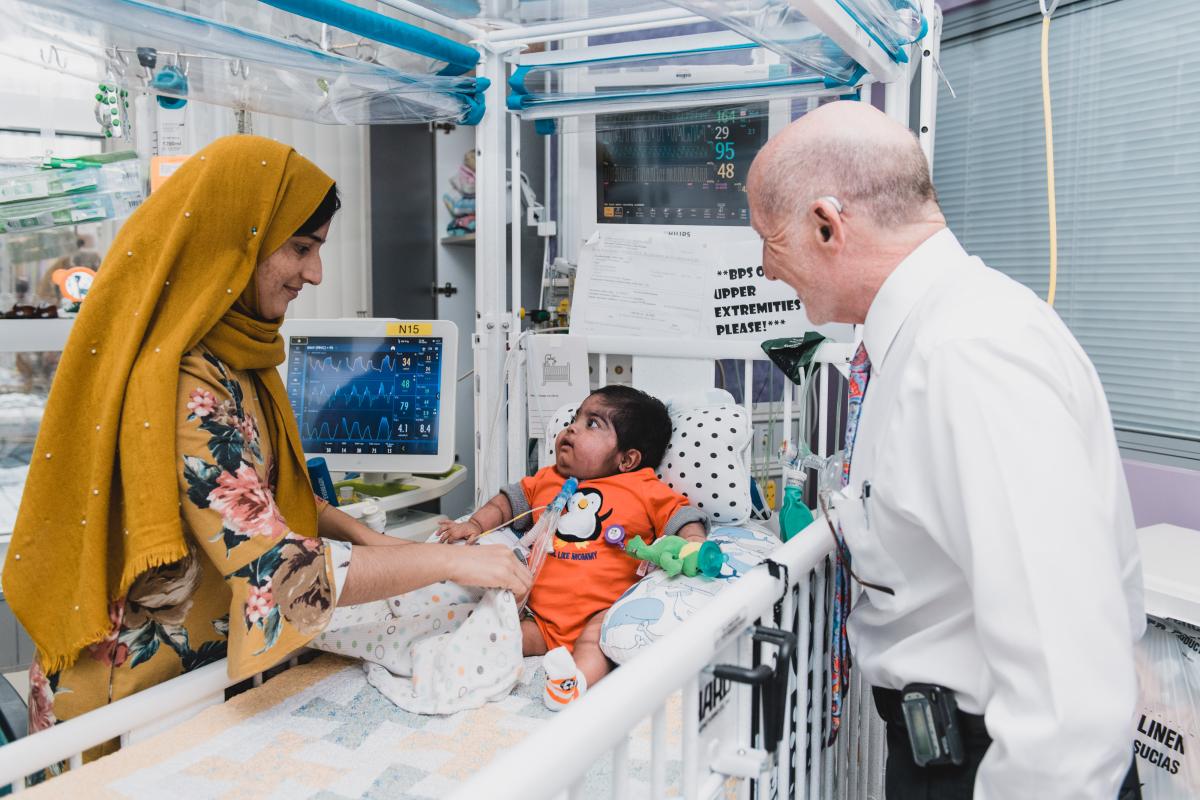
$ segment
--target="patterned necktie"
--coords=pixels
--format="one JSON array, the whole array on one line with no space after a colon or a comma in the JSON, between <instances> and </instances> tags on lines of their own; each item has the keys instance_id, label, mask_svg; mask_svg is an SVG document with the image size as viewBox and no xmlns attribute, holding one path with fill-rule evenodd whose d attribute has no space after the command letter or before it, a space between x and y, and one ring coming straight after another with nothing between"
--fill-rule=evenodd
<instances>
[{"instance_id":1,"label":"patterned necktie","mask_svg":"<svg viewBox=\"0 0 1200 800\"><path fill-rule=\"evenodd\" d=\"M837 561L834 573L834 596L831 611L831 701L830 744L834 741L840 728L843 698L847 692L851 666L846 631L846 622L850 609L850 553L846 547L839 524L837 531L838 540ZM850 365L846 438L841 483L843 487L849 484L851 462L862 405L870 375L871 364L864 345L860 344Z\"/></svg>"}]
</instances>

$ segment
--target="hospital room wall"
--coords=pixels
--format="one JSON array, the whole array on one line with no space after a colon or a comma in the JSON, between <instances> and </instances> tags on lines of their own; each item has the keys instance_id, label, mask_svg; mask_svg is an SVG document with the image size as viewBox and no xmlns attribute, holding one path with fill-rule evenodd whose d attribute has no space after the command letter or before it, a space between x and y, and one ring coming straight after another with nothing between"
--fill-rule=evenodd
<instances>
[{"instance_id":1,"label":"hospital room wall","mask_svg":"<svg viewBox=\"0 0 1200 800\"><path fill-rule=\"evenodd\" d=\"M1153 0L1064 0L1051 25L1050 55L1058 210L1059 275L1056 308L1094 361L1109 394L1137 526L1170 523L1200 531L1200 447L1196 443L1196 365L1200 363L1193 299L1199 286L1195 254L1198 238L1189 216L1200 199L1193 176L1200 173L1200 149L1191 135L1198 113L1196 83L1185 78L1197 62L1183 32L1193 27L1198 13L1188 0L1160 3ZM970 251L1046 296L1049 249L1039 60L1040 16L1035 3L1018 0L975 0L947 13L941 62L958 97L941 88L934 178L950 224ZM1164 79L1155 92L1114 94L1110 90L1133 56L1149 47L1160 53ZM1142 36L1126 41L1112 32L1138 25ZM1161 213L1163 196L1170 196L1175 214Z\"/></svg>"}]
</instances>

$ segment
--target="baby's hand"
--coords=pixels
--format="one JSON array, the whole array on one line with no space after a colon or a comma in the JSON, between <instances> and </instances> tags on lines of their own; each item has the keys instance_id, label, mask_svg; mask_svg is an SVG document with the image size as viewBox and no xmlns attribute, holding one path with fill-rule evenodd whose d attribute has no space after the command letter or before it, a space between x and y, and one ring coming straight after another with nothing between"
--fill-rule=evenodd
<instances>
[{"instance_id":1,"label":"baby's hand","mask_svg":"<svg viewBox=\"0 0 1200 800\"><path fill-rule=\"evenodd\" d=\"M475 543L483 533L482 526L472 520L460 523L447 519L439 522L437 532L440 542L449 543L464 540L469 544Z\"/></svg>"}]
</instances>

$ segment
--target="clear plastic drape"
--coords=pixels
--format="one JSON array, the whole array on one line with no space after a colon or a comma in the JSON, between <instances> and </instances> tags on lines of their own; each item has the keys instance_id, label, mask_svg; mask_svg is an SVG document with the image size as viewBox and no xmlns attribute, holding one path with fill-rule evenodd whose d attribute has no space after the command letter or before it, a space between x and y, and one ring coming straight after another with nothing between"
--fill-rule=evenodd
<instances>
[{"instance_id":1,"label":"clear plastic drape","mask_svg":"<svg viewBox=\"0 0 1200 800\"><path fill-rule=\"evenodd\" d=\"M417 4L450 18L469 22L484 27L509 27L622 16L649 11L671 10L671 4L661 0L567 0L441 0L414 0Z\"/></svg>"},{"instance_id":2,"label":"clear plastic drape","mask_svg":"<svg viewBox=\"0 0 1200 800\"><path fill-rule=\"evenodd\" d=\"M831 41L820 51L814 50L812 40L816 28L791 0L671 0L672 4L713 20L762 44L790 60L817 68L838 81L850 81L857 64ZM918 0L832 0L896 62L907 61L905 46L923 37L927 29Z\"/></svg>"},{"instance_id":3,"label":"clear plastic drape","mask_svg":"<svg viewBox=\"0 0 1200 800\"><path fill-rule=\"evenodd\" d=\"M844 83L852 82L859 65L824 35L804 14L803 7L811 7L816 0L609 0L489 0L485 3L472 0L413 0L418 4L445 16L488 28L522 26L585 20L639 18L685 11L711 20L773 50L790 62L815 69L833 80ZM927 29L918 0L822 0L818 4L843 12L896 62L906 61L905 46L922 38Z\"/></svg>"},{"instance_id":4,"label":"clear plastic drape","mask_svg":"<svg viewBox=\"0 0 1200 800\"><path fill-rule=\"evenodd\" d=\"M4 5L8 18L0 31L0 47L10 56L88 79L137 91L198 100L224 106L334 124L368 124L437 121L475 122L482 113L482 85L473 78L403 73L379 63L368 63L318 49L294 39L283 39L141 0L36 0L10 0ZM164 67L172 67L184 80L157 80Z\"/></svg>"},{"instance_id":5,"label":"clear plastic drape","mask_svg":"<svg viewBox=\"0 0 1200 800\"><path fill-rule=\"evenodd\" d=\"M614 56L591 60L531 64L519 67L509 80L508 108L519 111L570 103L633 101L653 104L659 99L686 96L701 100L705 94L752 88L757 91L802 92L806 89L821 90L843 85L807 65L780 62L778 57L753 43L734 37L687 37L689 41L696 38L717 39L707 46L665 53Z\"/></svg>"}]
</instances>

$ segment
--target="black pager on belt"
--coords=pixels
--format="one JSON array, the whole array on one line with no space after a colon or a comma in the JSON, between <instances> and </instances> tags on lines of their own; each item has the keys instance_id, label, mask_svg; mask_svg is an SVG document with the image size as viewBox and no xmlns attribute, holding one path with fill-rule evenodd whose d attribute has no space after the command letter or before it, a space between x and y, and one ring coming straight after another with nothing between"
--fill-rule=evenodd
<instances>
[{"instance_id":1,"label":"black pager on belt","mask_svg":"<svg viewBox=\"0 0 1200 800\"><path fill-rule=\"evenodd\" d=\"M929 684L908 684L901 692L903 713L915 763L921 767L950 764L961 765L964 759L964 749L957 705L953 692L945 687Z\"/></svg>"}]
</instances>

